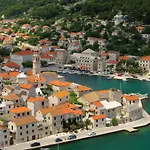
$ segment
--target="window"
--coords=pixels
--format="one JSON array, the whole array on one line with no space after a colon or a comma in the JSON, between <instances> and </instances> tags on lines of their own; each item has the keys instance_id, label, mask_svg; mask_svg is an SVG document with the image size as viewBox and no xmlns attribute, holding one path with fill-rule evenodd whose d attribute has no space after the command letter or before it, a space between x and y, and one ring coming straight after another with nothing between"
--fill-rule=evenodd
<instances>
[{"instance_id":1,"label":"window","mask_svg":"<svg viewBox=\"0 0 150 150\"><path fill-rule=\"evenodd\" d=\"M28 134L28 131L26 131L26 134Z\"/></svg>"},{"instance_id":2,"label":"window","mask_svg":"<svg viewBox=\"0 0 150 150\"><path fill-rule=\"evenodd\" d=\"M62 115L61 118L62 120Z\"/></svg>"},{"instance_id":3,"label":"window","mask_svg":"<svg viewBox=\"0 0 150 150\"><path fill-rule=\"evenodd\" d=\"M56 117L54 117L54 120L56 120Z\"/></svg>"},{"instance_id":4,"label":"window","mask_svg":"<svg viewBox=\"0 0 150 150\"><path fill-rule=\"evenodd\" d=\"M101 120L104 121L104 119Z\"/></svg>"},{"instance_id":5,"label":"window","mask_svg":"<svg viewBox=\"0 0 150 150\"><path fill-rule=\"evenodd\" d=\"M22 132L19 134L22 135Z\"/></svg>"},{"instance_id":6,"label":"window","mask_svg":"<svg viewBox=\"0 0 150 150\"><path fill-rule=\"evenodd\" d=\"M18 103L18 100L16 100L16 103Z\"/></svg>"},{"instance_id":7,"label":"window","mask_svg":"<svg viewBox=\"0 0 150 150\"><path fill-rule=\"evenodd\" d=\"M98 120L95 121L98 122Z\"/></svg>"},{"instance_id":8,"label":"window","mask_svg":"<svg viewBox=\"0 0 150 150\"><path fill-rule=\"evenodd\" d=\"M46 135L49 133L45 132L45 136Z\"/></svg>"},{"instance_id":9,"label":"window","mask_svg":"<svg viewBox=\"0 0 150 150\"><path fill-rule=\"evenodd\" d=\"M95 126L98 127L98 125Z\"/></svg>"},{"instance_id":10,"label":"window","mask_svg":"<svg viewBox=\"0 0 150 150\"><path fill-rule=\"evenodd\" d=\"M34 130L31 131L34 132Z\"/></svg>"},{"instance_id":11,"label":"window","mask_svg":"<svg viewBox=\"0 0 150 150\"><path fill-rule=\"evenodd\" d=\"M32 124L32 127L34 127L34 124Z\"/></svg>"},{"instance_id":12,"label":"window","mask_svg":"<svg viewBox=\"0 0 150 150\"><path fill-rule=\"evenodd\" d=\"M61 99L60 100L61 102Z\"/></svg>"},{"instance_id":13,"label":"window","mask_svg":"<svg viewBox=\"0 0 150 150\"><path fill-rule=\"evenodd\" d=\"M19 128L22 129L22 126Z\"/></svg>"},{"instance_id":14,"label":"window","mask_svg":"<svg viewBox=\"0 0 150 150\"><path fill-rule=\"evenodd\" d=\"M48 127L45 127L45 129L48 129Z\"/></svg>"},{"instance_id":15,"label":"window","mask_svg":"<svg viewBox=\"0 0 150 150\"><path fill-rule=\"evenodd\" d=\"M4 130L3 133L4 131L4 133L8 131Z\"/></svg>"},{"instance_id":16,"label":"window","mask_svg":"<svg viewBox=\"0 0 150 150\"><path fill-rule=\"evenodd\" d=\"M54 123L54 126L56 126L56 123Z\"/></svg>"},{"instance_id":17,"label":"window","mask_svg":"<svg viewBox=\"0 0 150 150\"><path fill-rule=\"evenodd\" d=\"M44 102L42 102L42 105L44 105Z\"/></svg>"},{"instance_id":18,"label":"window","mask_svg":"<svg viewBox=\"0 0 150 150\"><path fill-rule=\"evenodd\" d=\"M29 115L29 112L27 112L27 115Z\"/></svg>"},{"instance_id":19,"label":"window","mask_svg":"<svg viewBox=\"0 0 150 150\"><path fill-rule=\"evenodd\" d=\"M26 113L22 113L23 117L25 114Z\"/></svg>"},{"instance_id":20,"label":"window","mask_svg":"<svg viewBox=\"0 0 150 150\"><path fill-rule=\"evenodd\" d=\"M26 128L28 128L28 125L26 125Z\"/></svg>"},{"instance_id":21,"label":"window","mask_svg":"<svg viewBox=\"0 0 150 150\"><path fill-rule=\"evenodd\" d=\"M114 109L113 110L114 112Z\"/></svg>"},{"instance_id":22,"label":"window","mask_svg":"<svg viewBox=\"0 0 150 150\"><path fill-rule=\"evenodd\" d=\"M18 118L20 115L21 114L18 114Z\"/></svg>"}]
</instances>

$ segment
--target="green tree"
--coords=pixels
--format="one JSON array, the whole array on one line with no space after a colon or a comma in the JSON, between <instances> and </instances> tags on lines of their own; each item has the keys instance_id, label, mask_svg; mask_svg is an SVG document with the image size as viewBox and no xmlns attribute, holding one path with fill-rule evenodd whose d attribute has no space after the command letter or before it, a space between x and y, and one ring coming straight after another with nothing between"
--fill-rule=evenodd
<instances>
[{"instance_id":1,"label":"green tree","mask_svg":"<svg viewBox=\"0 0 150 150\"><path fill-rule=\"evenodd\" d=\"M23 62L22 64L24 68L29 68L27 67L32 68L33 66L33 65L32 61L26 61L28 62Z\"/></svg>"},{"instance_id":2,"label":"green tree","mask_svg":"<svg viewBox=\"0 0 150 150\"><path fill-rule=\"evenodd\" d=\"M117 118L113 118L111 122L113 126L117 126L119 123L118 119Z\"/></svg>"}]
</instances>

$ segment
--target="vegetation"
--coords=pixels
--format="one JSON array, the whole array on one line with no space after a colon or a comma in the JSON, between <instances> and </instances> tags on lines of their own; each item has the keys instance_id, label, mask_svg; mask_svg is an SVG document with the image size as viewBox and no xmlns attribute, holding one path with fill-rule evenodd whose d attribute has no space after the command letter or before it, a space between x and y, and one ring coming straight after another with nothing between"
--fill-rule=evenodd
<instances>
[{"instance_id":1,"label":"vegetation","mask_svg":"<svg viewBox=\"0 0 150 150\"><path fill-rule=\"evenodd\" d=\"M9 49L5 47L1 47L0 50L0 55L4 57L7 56L11 55L10 54L10 49Z\"/></svg>"},{"instance_id":2,"label":"vegetation","mask_svg":"<svg viewBox=\"0 0 150 150\"><path fill-rule=\"evenodd\" d=\"M117 126L119 123L118 119L117 118L113 118L111 122L113 126Z\"/></svg>"},{"instance_id":3,"label":"vegetation","mask_svg":"<svg viewBox=\"0 0 150 150\"><path fill-rule=\"evenodd\" d=\"M46 84L47 88L42 88L41 90L43 94L48 96L49 95L53 92L52 86L51 85L47 85Z\"/></svg>"},{"instance_id":4,"label":"vegetation","mask_svg":"<svg viewBox=\"0 0 150 150\"><path fill-rule=\"evenodd\" d=\"M26 61L28 62L23 62L22 64L24 68L32 68L33 66L33 65L32 61Z\"/></svg>"},{"instance_id":5,"label":"vegetation","mask_svg":"<svg viewBox=\"0 0 150 150\"><path fill-rule=\"evenodd\" d=\"M78 132L76 131L79 129L85 129L83 128L88 129L89 125L91 125L91 122L88 118L86 121L82 121L81 117L76 117L78 118L72 118L74 119L69 118L68 121L65 121L63 118L62 122L63 128L65 132L72 131Z\"/></svg>"},{"instance_id":6,"label":"vegetation","mask_svg":"<svg viewBox=\"0 0 150 150\"><path fill-rule=\"evenodd\" d=\"M128 72L133 74L137 73L141 74L139 73L142 73L142 70L139 66L137 61L136 63L136 61L132 59L127 61L123 60L119 61L119 62L116 67L116 70L119 72Z\"/></svg>"},{"instance_id":7,"label":"vegetation","mask_svg":"<svg viewBox=\"0 0 150 150\"><path fill-rule=\"evenodd\" d=\"M71 91L70 94L70 98L69 102L72 104L84 105L82 103L77 100L77 94L73 91Z\"/></svg>"},{"instance_id":8,"label":"vegetation","mask_svg":"<svg viewBox=\"0 0 150 150\"><path fill-rule=\"evenodd\" d=\"M6 85L12 85L12 82L10 81L5 80L2 82Z\"/></svg>"}]
</instances>

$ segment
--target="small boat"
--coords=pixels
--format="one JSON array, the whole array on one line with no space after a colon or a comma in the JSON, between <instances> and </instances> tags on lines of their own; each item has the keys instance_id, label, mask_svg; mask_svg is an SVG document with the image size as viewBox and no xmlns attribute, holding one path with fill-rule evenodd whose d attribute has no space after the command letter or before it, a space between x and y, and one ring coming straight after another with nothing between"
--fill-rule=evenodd
<instances>
[{"instance_id":1,"label":"small boat","mask_svg":"<svg viewBox=\"0 0 150 150\"><path fill-rule=\"evenodd\" d=\"M127 81L127 79L125 78L121 79L124 81Z\"/></svg>"}]
</instances>

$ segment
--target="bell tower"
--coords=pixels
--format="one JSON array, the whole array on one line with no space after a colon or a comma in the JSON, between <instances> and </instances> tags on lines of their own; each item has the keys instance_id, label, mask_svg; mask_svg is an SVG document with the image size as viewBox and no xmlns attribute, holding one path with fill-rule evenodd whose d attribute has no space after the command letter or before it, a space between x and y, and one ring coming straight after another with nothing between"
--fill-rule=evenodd
<instances>
[{"instance_id":1,"label":"bell tower","mask_svg":"<svg viewBox=\"0 0 150 150\"><path fill-rule=\"evenodd\" d=\"M40 75L41 69L41 63L40 58L40 54L39 50L34 50L33 59L33 71L32 69L33 75Z\"/></svg>"}]
</instances>

